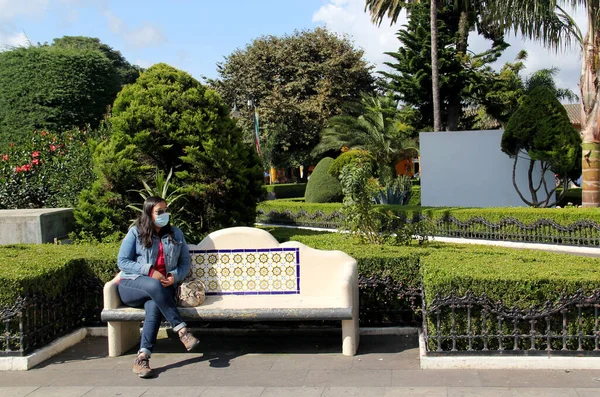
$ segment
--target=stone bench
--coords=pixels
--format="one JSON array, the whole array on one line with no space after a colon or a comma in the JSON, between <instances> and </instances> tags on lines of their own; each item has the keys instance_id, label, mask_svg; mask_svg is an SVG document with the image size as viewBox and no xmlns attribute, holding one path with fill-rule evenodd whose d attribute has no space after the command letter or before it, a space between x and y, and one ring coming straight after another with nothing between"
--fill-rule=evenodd
<instances>
[{"instance_id":1,"label":"stone bench","mask_svg":"<svg viewBox=\"0 0 600 397\"><path fill-rule=\"evenodd\" d=\"M264 230L246 227L236 227L212 232L198 246L189 245L192 267L187 279L194 278L201 280L206 285L206 301L199 307L179 307L180 312L185 321L227 321L340 320L342 327L342 353L350 357L356 353L359 341L358 309L359 305L357 265L356 260L341 251L327 251L314 249L297 242L278 243L276 239ZM120 300L117 288L118 276L104 286L104 307L101 320L108 322L109 356L117 356L137 345L140 338L140 323L144 318L144 309L124 306Z\"/></svg>"}]
</instances>

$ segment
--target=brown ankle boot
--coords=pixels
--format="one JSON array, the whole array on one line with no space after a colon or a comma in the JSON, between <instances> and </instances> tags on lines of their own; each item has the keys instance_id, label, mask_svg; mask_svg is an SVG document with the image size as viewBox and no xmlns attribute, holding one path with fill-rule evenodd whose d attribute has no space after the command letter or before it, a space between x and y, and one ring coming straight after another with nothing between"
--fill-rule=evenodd
<instances>
[{"instance_id":1,"label":"brown ankle boot","mask_svg":"<svg viewBox=\"0 0 600 397\"><path fill-rule=\"evenodd\" d=\"M140 353L134 361L133 368L133 372L137 374L141 378L148 378L153 376L153 371L149 365L149 358L145 353Z\"/></svg>"},{"instance_id":2,"label":"brown ankle boot","mask_svg":"<svg viewBox=\"0 0 600 397\"><path fill-rule=\"evenodd\" d=\"M194 337L187 327L185 327L178 331L178 334L181 341L184 345L187 351L190 351L197 347L199 343L198 339Z\"/></svg>"}]
</instances>

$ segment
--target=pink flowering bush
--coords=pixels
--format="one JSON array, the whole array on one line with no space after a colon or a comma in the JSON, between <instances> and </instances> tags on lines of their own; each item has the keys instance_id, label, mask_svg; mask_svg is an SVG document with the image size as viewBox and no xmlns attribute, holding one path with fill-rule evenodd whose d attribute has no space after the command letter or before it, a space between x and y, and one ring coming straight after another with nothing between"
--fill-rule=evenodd
<instances>
[{"instance_id":1,"label":"pink flowering bush","mask_svg":"<svg viewBox=\"0 0 600 397\"><path fill-rule=\"evenodd\" d=\"M95 178L92 170L90 138L101 138L101 133L97 131L81 130L76 129L59 134L43 131L34 131L28 141L21 145L10 144L6 151L0 154L0 209L35 208L49 208L72 207L76 204L77 196L81 190L89 186Z\"/></svg>"}]
</instances>

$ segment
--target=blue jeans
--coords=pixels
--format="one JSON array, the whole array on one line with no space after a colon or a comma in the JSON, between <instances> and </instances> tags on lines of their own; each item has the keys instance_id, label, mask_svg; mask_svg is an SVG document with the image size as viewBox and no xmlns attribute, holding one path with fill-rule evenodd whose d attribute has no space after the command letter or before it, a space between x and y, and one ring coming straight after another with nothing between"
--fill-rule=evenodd
<instances>
[{"instance_id":1,"label":"blue jeans","mask_svg":"<svg viewBox=\"0 0 600 397\"><path fill-rule=\"evenodd\" d=\"M139 351L151 356L163 316L170 324L176 332L185 327L186 323L182 319L177 309L175 300L176 288L175 284L166 288L157 280L147 276L141 276L135 279L121 279L118 285L118 289L122 302L126 305L132 307L139 307L143 305L146 313L143 325Z\"/></svg>"}]
</instances>

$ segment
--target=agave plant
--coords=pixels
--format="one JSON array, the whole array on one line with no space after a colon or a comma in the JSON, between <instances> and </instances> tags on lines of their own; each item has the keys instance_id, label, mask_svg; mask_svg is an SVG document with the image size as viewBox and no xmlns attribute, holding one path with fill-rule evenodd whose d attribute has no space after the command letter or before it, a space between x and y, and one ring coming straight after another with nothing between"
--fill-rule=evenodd
<instances>
[{"instance_id":1,"label":"agave plant","mask_svg":"<svg viewBox=\"0 0 600 397\"><path fill-rule=\"evenodd\" d=\"M151 196L157 196L163 198L172 212L176 206L176 202L185 197L185 194L181 194L178 192L182 189L180 187L169 192L170 182L174 171L171 169L165 178L165 173L157 168L155 175L155 186L151 186L146 181L142 181L144 189L138 190L130 190L138 193L144 201ZM139 203L127 205L127 207L141 213L143 204ZM184 206L179 206L178 213ZM176 213L171 213L175 217Z\"/></svg>"}]
</instances>

